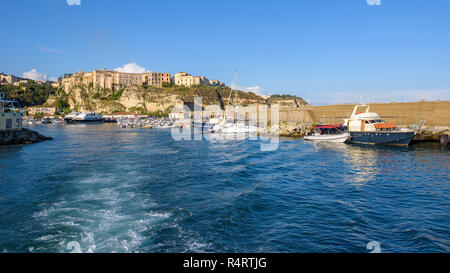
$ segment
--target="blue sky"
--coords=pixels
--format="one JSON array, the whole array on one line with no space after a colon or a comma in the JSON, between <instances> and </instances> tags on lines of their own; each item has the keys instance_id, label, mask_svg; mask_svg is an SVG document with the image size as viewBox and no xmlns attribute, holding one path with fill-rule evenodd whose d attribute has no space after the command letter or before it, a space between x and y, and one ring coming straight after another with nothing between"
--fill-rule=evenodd
<instances>
[{"instance_id":1,"label":"blue sky","mask_svg":"<svg viewBox=\"0 0 450 273\"><path fill-rule=\"evenodd\" d=\"M50 78L73 72L107 68L114 69L130 64L126 68L175 73L180 71L232 83L234 70L239 72L239 87L265 94L288 93L303 97L313 104L337 103L362 101L406 101L450 99L450 0L377 0L233 1L196 1L42 0L2 1L0 56L0 72Z\"/></svg>"}]
</instances>

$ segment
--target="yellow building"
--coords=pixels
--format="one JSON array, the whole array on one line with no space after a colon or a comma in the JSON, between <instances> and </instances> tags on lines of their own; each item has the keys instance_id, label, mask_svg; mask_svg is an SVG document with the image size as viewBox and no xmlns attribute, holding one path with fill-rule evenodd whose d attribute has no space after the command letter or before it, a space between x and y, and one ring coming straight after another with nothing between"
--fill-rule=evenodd
<instances>
[{"instance_id":1,"label":"yellow building","mask_svg":"<svg viewBox=\"0 0 450 273\"><path fill-rule=\"evenodd\" d=\"M225 84L217 80L209 80L209 85L214 86L224 86Z\"/></svg>"},{"instance_id":2,"label":"yellow building","mask_svg":"<svg viewBox=\"0 0 450 273\"><path fill-rule=\"evenodd\" d=\"M62 86L67 93L71 87L77 85L90 85L94 88L100 87L106 89L115 90L133 85L140 85L144 84L152 86L161 87L164 82L170 83L171 78L169 73L158 73L154 72L144 73L128 73L108 70L95 70L94 71L85 73L81 71L77 72L70 77L62 79Z\"/></svg>"},{"instance_id":3,"label":"yellow building","mask_svg":"<svg viewBox=\"0 0 450 273\"><path fill-rule=\"evenodd\" d=\"M22 80L22 79L13 75L5 75L7 74L0 73L0 84L13 84Z\"/></svg>"},{"instance_id":4,"label":"yellow building","mask_svg":"<svg viewBox=\"0 0 450 273\"><path fill-rule=\"evenodd\" d=\"M171 83L171 77L170 73L166 73L148 72L150 73L145 73L141 74L142 76L142 83L149 86L160 87L162 87L163 83Z\"/></svg>"},{"instance_id":5,"label":"yellow building","mask_svg":"<svg viewBox=\"0 0 450 273\"><path fill-rule=\"evenodd\" d=\"M45 116L51 116L55 115L58 110L56 107L37 106L32 106L34 107L28 107L24 110L28 112L28 115L33 115L42 113Z\"/></svg>"},{"instance_id":6,"label":"yellow building","mask_svg":"<svg viewBox=\"0 0 450 273\"><path fill-rule=\"evenodd\" d=\"M174 84L182 86L189 87L197 85L209 85L209 80L203 76L193 76L184 72L179 72L174 75Z\"/></svg>"}]
</instances>

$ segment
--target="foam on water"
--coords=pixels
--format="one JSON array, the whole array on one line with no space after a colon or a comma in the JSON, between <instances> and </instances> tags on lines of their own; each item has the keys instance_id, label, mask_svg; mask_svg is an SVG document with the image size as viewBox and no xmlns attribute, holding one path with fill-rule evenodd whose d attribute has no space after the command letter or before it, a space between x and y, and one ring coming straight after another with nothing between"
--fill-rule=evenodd
<instances>
[{"instance_id":1,"label":"foam on water","mask_svg":"<svg viewBox=\"0 0 450 273\"><path fill-rule=\"evenodd\" d=\"M135 175L129 166L113 168L122 171L122 175L111 175L106 172L102 173L97 172L89 177L80 177L66 183L65 194L58 199L65 200L48 204L44 203L40 204L41 209L32 215L41 225L42 229L41 233L46 234L36 238L37 242L44 242L52 244L57 243L57 251L67 252L67 243L72 242L79 242L82 252L137 252L145 238L142 233L147 231L150 225L170 217L170 213L155 212L151 210L155 204L150 198L148 194L141 193L136 190L139 186L139 180L127 179L128 175Z\"/></svg>"}]
</instances>

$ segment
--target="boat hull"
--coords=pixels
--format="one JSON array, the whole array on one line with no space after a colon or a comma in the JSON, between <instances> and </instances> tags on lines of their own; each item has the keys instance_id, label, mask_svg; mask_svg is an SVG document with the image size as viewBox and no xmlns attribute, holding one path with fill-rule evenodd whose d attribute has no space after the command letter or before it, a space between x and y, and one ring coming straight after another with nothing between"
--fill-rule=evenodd
<instances>
[{"instance_id":1,"label":"boat hull","mask_svg":"<svg viewBox=\"0 0 450 273\"><path fill-rule=\"evenodd\" d=\"M204 122L203 123L199 122L193 122L193 125L197 128L202 130L203 131L211 131L216 124L212 123Z\"/></svg>"},{"instance_id":2,"label":"boat hull","mask_svg":"<svg viewBox=\"0 0 450 273\"><path fill-rule=\"evenodd\" d=\"M350 137L350 134L340 134L338 135L328 135L310 136L305 136L304 138L305 140L314 141L322 141L339 143L343 143L347 141Z\"/></svg>"},{"instance_id":3,"label":"boat hull","mask_svg":"<svg viewBox=\"0 0 450 273\"><path fill-rule=\"evenodd\" d=\"M355 143L376 145L380 144L387 145L396 145L407 146L412 140L416 132L350 132L350 142Z\"/></svg>"},{"instance_id":4,"label":"boat hull","mask_svg":"<svg viewBox=\"0 0 450 273\"><path fill-rule=\"evenodd\" d=\"M68 124L85 124L85 123L89 124L93 124L104 123L104 120L102 119L83 120L71 119L64 119L64 121Z\"/></svg>"},{"instance_id":5,"label":"boat hull","mask_svg":"<svg viewBox=\"0 0 450 273\"><path fill-rule=\"evenodd\" d=\"M258 129L256 126L250 125L236 124L234 124L230 126L220 127L216 129L218 130L213 129L217 132L225 134L253 134L257 133Z\"/></svg>"}]
</instances>

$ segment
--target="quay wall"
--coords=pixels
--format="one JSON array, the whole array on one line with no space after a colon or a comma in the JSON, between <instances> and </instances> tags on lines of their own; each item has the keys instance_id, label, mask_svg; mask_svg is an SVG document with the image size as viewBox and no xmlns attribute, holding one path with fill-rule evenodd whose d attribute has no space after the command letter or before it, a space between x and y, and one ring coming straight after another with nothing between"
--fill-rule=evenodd
<instances>
[{"instance_id":1,"label":"quay wall","mask_svg":"<svg viewBox=\"0 0 450 273\"><path fill-rule=\"evenodd\" d=\"M386 121L400 126L418 124L421 120L425 120L425 127L450 127L450 101L436 101L434 102L416 102L394 103L374 103L370 104L370 111L380 114ZM338 104L336 105L312 106L308 105L290 106L278 106L278 118L280 123L290 125L297 125L301 123L343 123L343 119L349 118L354 108L355 104ZM275 106L260 105L254 104L246 107L240 107L238 111L247 117L255 121L257 120L262 123L270 122L272 118L277 118L271 113ZM211 111L217 113L219 111Z\"/></svg>"},{"instance_id":2,"label":"quay wall","mask_svg":"<svg viewBox=\"0 0 450 273\"><path fill-rule=\"evenodd\" d=\"M388 103L374 103L370 104L370 111L378 113L388 122L394 123L398 125L405 125L418 124L420 120L425 120L425 126L450 126L450 101L445 101L425 102ZM344 118L348 118L351 114L355 104L341 104L337 105L313 106L316 122L331 123L342 123Z\"/></svg>"}]
</instances>

